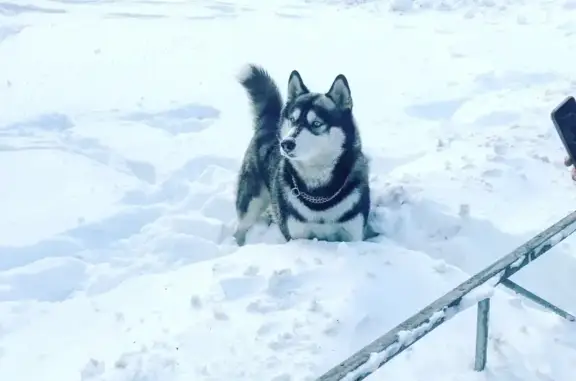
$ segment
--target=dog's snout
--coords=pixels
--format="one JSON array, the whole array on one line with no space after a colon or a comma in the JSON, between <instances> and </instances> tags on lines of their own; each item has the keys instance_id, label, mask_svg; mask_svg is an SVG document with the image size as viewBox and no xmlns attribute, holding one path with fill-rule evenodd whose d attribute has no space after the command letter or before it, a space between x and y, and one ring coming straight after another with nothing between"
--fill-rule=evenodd
<instances>
[{"instance_id":1,"label":"dog's snout","mask_svg":"<svg viewBox=\"0 0 576 381\"><path fill-rule=\"evenodd\" d=\"M295 149L296 145L295 140L290 138L286 139L283 139L281 142L281 146L283 150L287 153L289 153L293 151Z\"/></svg>"}]
</instances>

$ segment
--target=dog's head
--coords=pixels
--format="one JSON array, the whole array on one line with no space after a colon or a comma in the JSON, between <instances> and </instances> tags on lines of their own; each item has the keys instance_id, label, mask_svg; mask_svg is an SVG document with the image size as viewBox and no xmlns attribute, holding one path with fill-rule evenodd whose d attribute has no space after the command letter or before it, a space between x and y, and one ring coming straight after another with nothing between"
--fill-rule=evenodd
<instances>
[{"instance_id":1,"label":"dog's head","mask_svg":"<svg viewBox=\"0 0 576 381\"><path fill-rule=\"evenodd\" d=\"M288 86L287 102L282 112L280 135L280 150L283 156L289 160L298 162L304 165L308 164L319 165L332 163L337 160L347 146L355 142L357 135L352 115L352 98L348 82L345 76L341 74L336 77L327 93L315 93L308 90L298 72L294 70L289 77Z\"/></svg>"}]
</instances>

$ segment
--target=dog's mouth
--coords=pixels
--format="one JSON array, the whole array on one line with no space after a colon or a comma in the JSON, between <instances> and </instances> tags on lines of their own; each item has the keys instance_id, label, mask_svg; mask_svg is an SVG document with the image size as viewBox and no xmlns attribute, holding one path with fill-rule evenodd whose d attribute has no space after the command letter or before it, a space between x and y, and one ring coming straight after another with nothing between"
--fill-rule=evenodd
<instances>
[{"instance_id":1,"label":"dog's mouth","mask_svg":"<svg viewBox=\"0 0 576 381\"><path fill-rule=\"evenodd\" d=\"M280 148L280 152L282 156L290 160L297 161L299 160L297 156L293 153L291 152L287 152L282 148Z\"/></svg>"},{"instance_id":2,"label":"dog's mouth","mask_svg":"<svg viewBox=\"0 0 576 381\"><path fill-rule=\"evenodd\" d=\"M294 159L295 157L294 153L292 152L288 152L283 148L281 144L279 144L279 146L280 154L284 157L290 159Z\"/></svg>"}]
</instances>

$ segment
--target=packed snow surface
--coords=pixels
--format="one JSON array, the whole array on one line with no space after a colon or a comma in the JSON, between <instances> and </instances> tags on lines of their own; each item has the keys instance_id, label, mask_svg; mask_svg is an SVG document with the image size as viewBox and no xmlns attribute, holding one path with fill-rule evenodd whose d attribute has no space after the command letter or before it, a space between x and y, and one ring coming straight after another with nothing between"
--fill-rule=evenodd
<instances>
[{"instance_id":1,"label":"packed snow surface","mask_svg":"<svg viewBox=\"0 0 576 381\"><path fill-rule=\"evenodd\" d=\"M573 210L576 200L576 188L563 164L564 150L550 120L550 111L568 95L576 95L576 2L572 0L489 0L293 1L265 0L209 1L159 0L0 0L0 380L19 381L310 381ZM348 78L364 147L371 160L373 197L372 224L381 236L362 243L332 243L299 240L285 243L275 226L255 225L241 249L232 241L230 227L235 220L234 187L240 162L252 133L249 104L235 76L248 61L264 65L285 92L289 71L297 69L310 89L325 92L339 72ZM483 373L473 372L476 313L473 307L460 314L370 376L370 380L435 381L573 381L576 370L576 329L573 324L499 287L493 293L487 368ZM516 282L568 311L576 312L576 242L570 237L514 277Z\"/></svg>"}]
</instances>

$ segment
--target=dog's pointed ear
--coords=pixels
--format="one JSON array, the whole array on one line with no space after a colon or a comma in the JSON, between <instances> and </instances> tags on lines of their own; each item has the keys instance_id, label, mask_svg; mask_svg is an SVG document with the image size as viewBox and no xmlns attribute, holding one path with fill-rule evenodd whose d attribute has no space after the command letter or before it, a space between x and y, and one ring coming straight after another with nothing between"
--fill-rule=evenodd
<instances>
[{"instance_id":1,"label":"dog's pointed ear","mask_svg":"<svg viewBox=\"0 0 576 381\"><path fill-rule=\"evenodd\" d=\"M291 100L301 95L309 92L308 88L304 84L302 78L297 70L293 70L290 75L288 82L288 100Z\"/></svg>"},{"instance_id":2,"label":"dog's pointed ear","mask_svg":"<svg viewBox=\"0 0 576 381\"><path fill-rule=\"evenodd\" d=\"M339 74L335 79L330 89L326 95L333 100L337 107L342 110L351 110L353 105L350 88L348 82L346 78L343 74Z\"/></svg>"}]
</instances>

